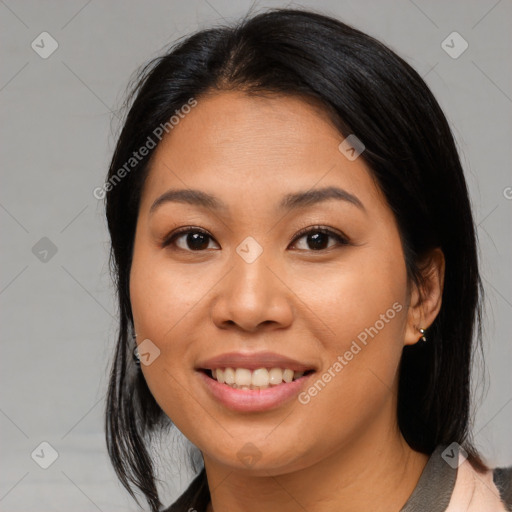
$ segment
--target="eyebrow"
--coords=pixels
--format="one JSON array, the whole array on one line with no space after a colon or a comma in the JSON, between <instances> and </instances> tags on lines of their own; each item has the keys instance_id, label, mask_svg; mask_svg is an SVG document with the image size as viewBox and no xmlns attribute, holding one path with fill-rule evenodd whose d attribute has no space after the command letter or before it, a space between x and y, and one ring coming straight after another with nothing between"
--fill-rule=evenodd
<instances>
[{"instance_id":1,"label":"eyebrow","mask_svg":"<svg viewBox=\"0 0 512 512\"><path fill-rule=\"evenodd\" d=\"M287 210L305 207L314 204L332 199L345 201L354 205L366 212L366 210L362 202L354 195L343 189L336 187L325 187L327 188L315 189L311 189L307 191L289 194L284 197L280 205L280 209L287 209Z\"/></svg>"},{"instance_id":2,"label":"eyebrow","mask_svg":"<svg viewBox=\"0 0 512 512\"><path fill-rule=\"evenodd\" d=\"M227 205L214 196L203 191L192 189L172 189L167 191L156 199L153 203L150 209L150 214L154 212L157 208L166 203L171 202L176 202L200 206L214 210L227 210Z\"/></svg>"},{"instance_id":3,"label":"eyebrow","mask_svg":"<svg viewBox=\"0 0 512 512\"><path fill-rule=\"evenodd\" d=\"M289 210L302 208L333 199L347 202L354 205L360 209L366 211L365 207L359 199L354 195L343 189L331 186L329 187L298 192L285 195L277 208L281 210ZM177 202L199 206L218 211L222 210L224 211L228 210L228 206L221 200L211 194L195 189L172 189L167 191L156 199L153 203L150 209L150 214L163 204L170 202Z\"/></svg>"}]
</instances>

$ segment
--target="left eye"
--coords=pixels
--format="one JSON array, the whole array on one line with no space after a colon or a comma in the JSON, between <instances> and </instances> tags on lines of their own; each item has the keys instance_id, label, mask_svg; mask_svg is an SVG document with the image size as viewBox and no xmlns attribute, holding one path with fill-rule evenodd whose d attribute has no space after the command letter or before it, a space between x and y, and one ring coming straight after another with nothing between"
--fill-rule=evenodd
<instances>
[{"instance_id":1,"label":"left eye","mask_svg":"<svg viewBox=\"0 0 512 512\"><path fill-rule=\"evenodd\" d=\"M337 244L340 245L347 245L348 243L347 239L341 235L335 232L325 228L315 228L299 234L294 240L294 245L299 245L297 241L304 240L303 247L297 248L300 250L309 250L318 251L327 249ZM329 243L329 239L334 240L334 243Z\"/></svg>"}]
</instances>

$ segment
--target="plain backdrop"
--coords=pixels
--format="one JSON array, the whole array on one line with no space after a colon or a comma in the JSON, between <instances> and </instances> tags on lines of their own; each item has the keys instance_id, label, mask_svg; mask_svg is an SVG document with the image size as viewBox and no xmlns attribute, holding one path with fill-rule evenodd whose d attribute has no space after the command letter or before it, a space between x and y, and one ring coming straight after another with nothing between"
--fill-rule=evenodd
<instances>
[{"instance_id":1,"label":"plain backdrop","mask_svg":"<svg viewBox=\"0 0 512 512\"><path fill-rule=\"evenodd\" d=\"M218 0L158 1L72 1L0 0L0 76L2 185L0 191L1 252L0 297L1 308L0 511L119 511L138 510L119 485L107 459L103 433L103 411L108 369L116 330L116 306L108 272L108 241L102 204L92 193L104 180L119 124L118 113L130 75L141 65L157 55L178 38L213 24L230 22L246 14L252 4L254 13L267 7L294 6L310 7L345 21L382 40L403 57L423 76L443 107L455 134L470 190L480 240L482 273L486 294L484 341L486 372L482 372L479 358L474 430L477 444L492 464L512 464L512 398L511 355L512 309L511 238L512 192L511 160L512 90L510 66L512 4L509 0L431 1L427 0L264 2ZM168 462L163 472L168 503L188 485L191 474L182 461L186 456L180 451L179 460ZM162 456L183 444L179 435L168 440L161 449ZM52 462L46 470L40 466Z\"/></svg>"}]
</instances>

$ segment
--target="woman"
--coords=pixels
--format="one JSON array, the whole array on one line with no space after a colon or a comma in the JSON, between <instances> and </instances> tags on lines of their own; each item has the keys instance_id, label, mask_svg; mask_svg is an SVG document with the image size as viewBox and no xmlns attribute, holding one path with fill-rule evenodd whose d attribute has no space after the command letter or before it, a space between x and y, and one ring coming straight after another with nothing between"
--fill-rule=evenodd
<instances>
[{"instance_id":1,"label":"woman","mask_svg":"<svg viewBox=\"0 0 512 512\"><path fill-rule=\"evenodd\" d=\"M105 187L113 266L120 306L119 338L111 375L106 414L107 444L117 475L131 494L140 489L153 511L161 510L150 447L152 436L174 424L200 451L205 466L170 511L304 510L319 511L500 511L510 504L510 470L489 470L471 443L469 427L469 380L473 333L479 338L480 287L474 226L463 172L447 121L425 83L409 65L376 40L334 19L305 11L275 10L245 20L237 26L200 31L148 65L138 78L134 98L116 148Z\"/></svg>"}]
</instances>

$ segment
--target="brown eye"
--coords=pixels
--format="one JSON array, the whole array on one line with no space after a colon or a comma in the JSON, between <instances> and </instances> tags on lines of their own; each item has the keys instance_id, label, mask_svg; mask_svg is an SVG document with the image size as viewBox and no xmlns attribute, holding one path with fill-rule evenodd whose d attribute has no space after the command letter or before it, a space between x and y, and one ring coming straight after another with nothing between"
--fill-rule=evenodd
<instances>
[{"instance_id":1,"label":"brown eye","mask_svg":"<svg viewBox=\"0 0 512 512\"><path fill-rule=\"evenodd\" d=\"M297 241L304 240L305 243L302 243L302 247L295 247L300 250L306 250L319 251L331 248L336 245L347 245L348 243L347 239L334 231L324 228L308 228L307 230L300 232L293 242L295 246L299 245ZM330 244L330 238L332 241Z\"/></svg>"},{"instance_id":2,"label":"brown eye","mask_svg":"<svg viewBox=\"0 0 512 512\"><path fill-rule=\"evenodd\" d=\"M209 242L209 237L205 234L195 232L197 233L189 233L184 235L185 239L185 244L188 249L195 250L203 250L208 248ZM179 239L184 237L178 237Z\"/></svg>"},{"instance_id":3,"label":"brown eye","mask_svg":"<svg viewBox=\"0 0 512 512\"><path fill-rule=\"evenodd\" d=\"M206 250L210 248L216 248L210 246L211 241L216 244L211 236L203 230L187 228L173 234L164 242L163 246L168 246L172 245L182 250L189 251L193 251L197 252Z\"/></svg>"}]
</instances>

